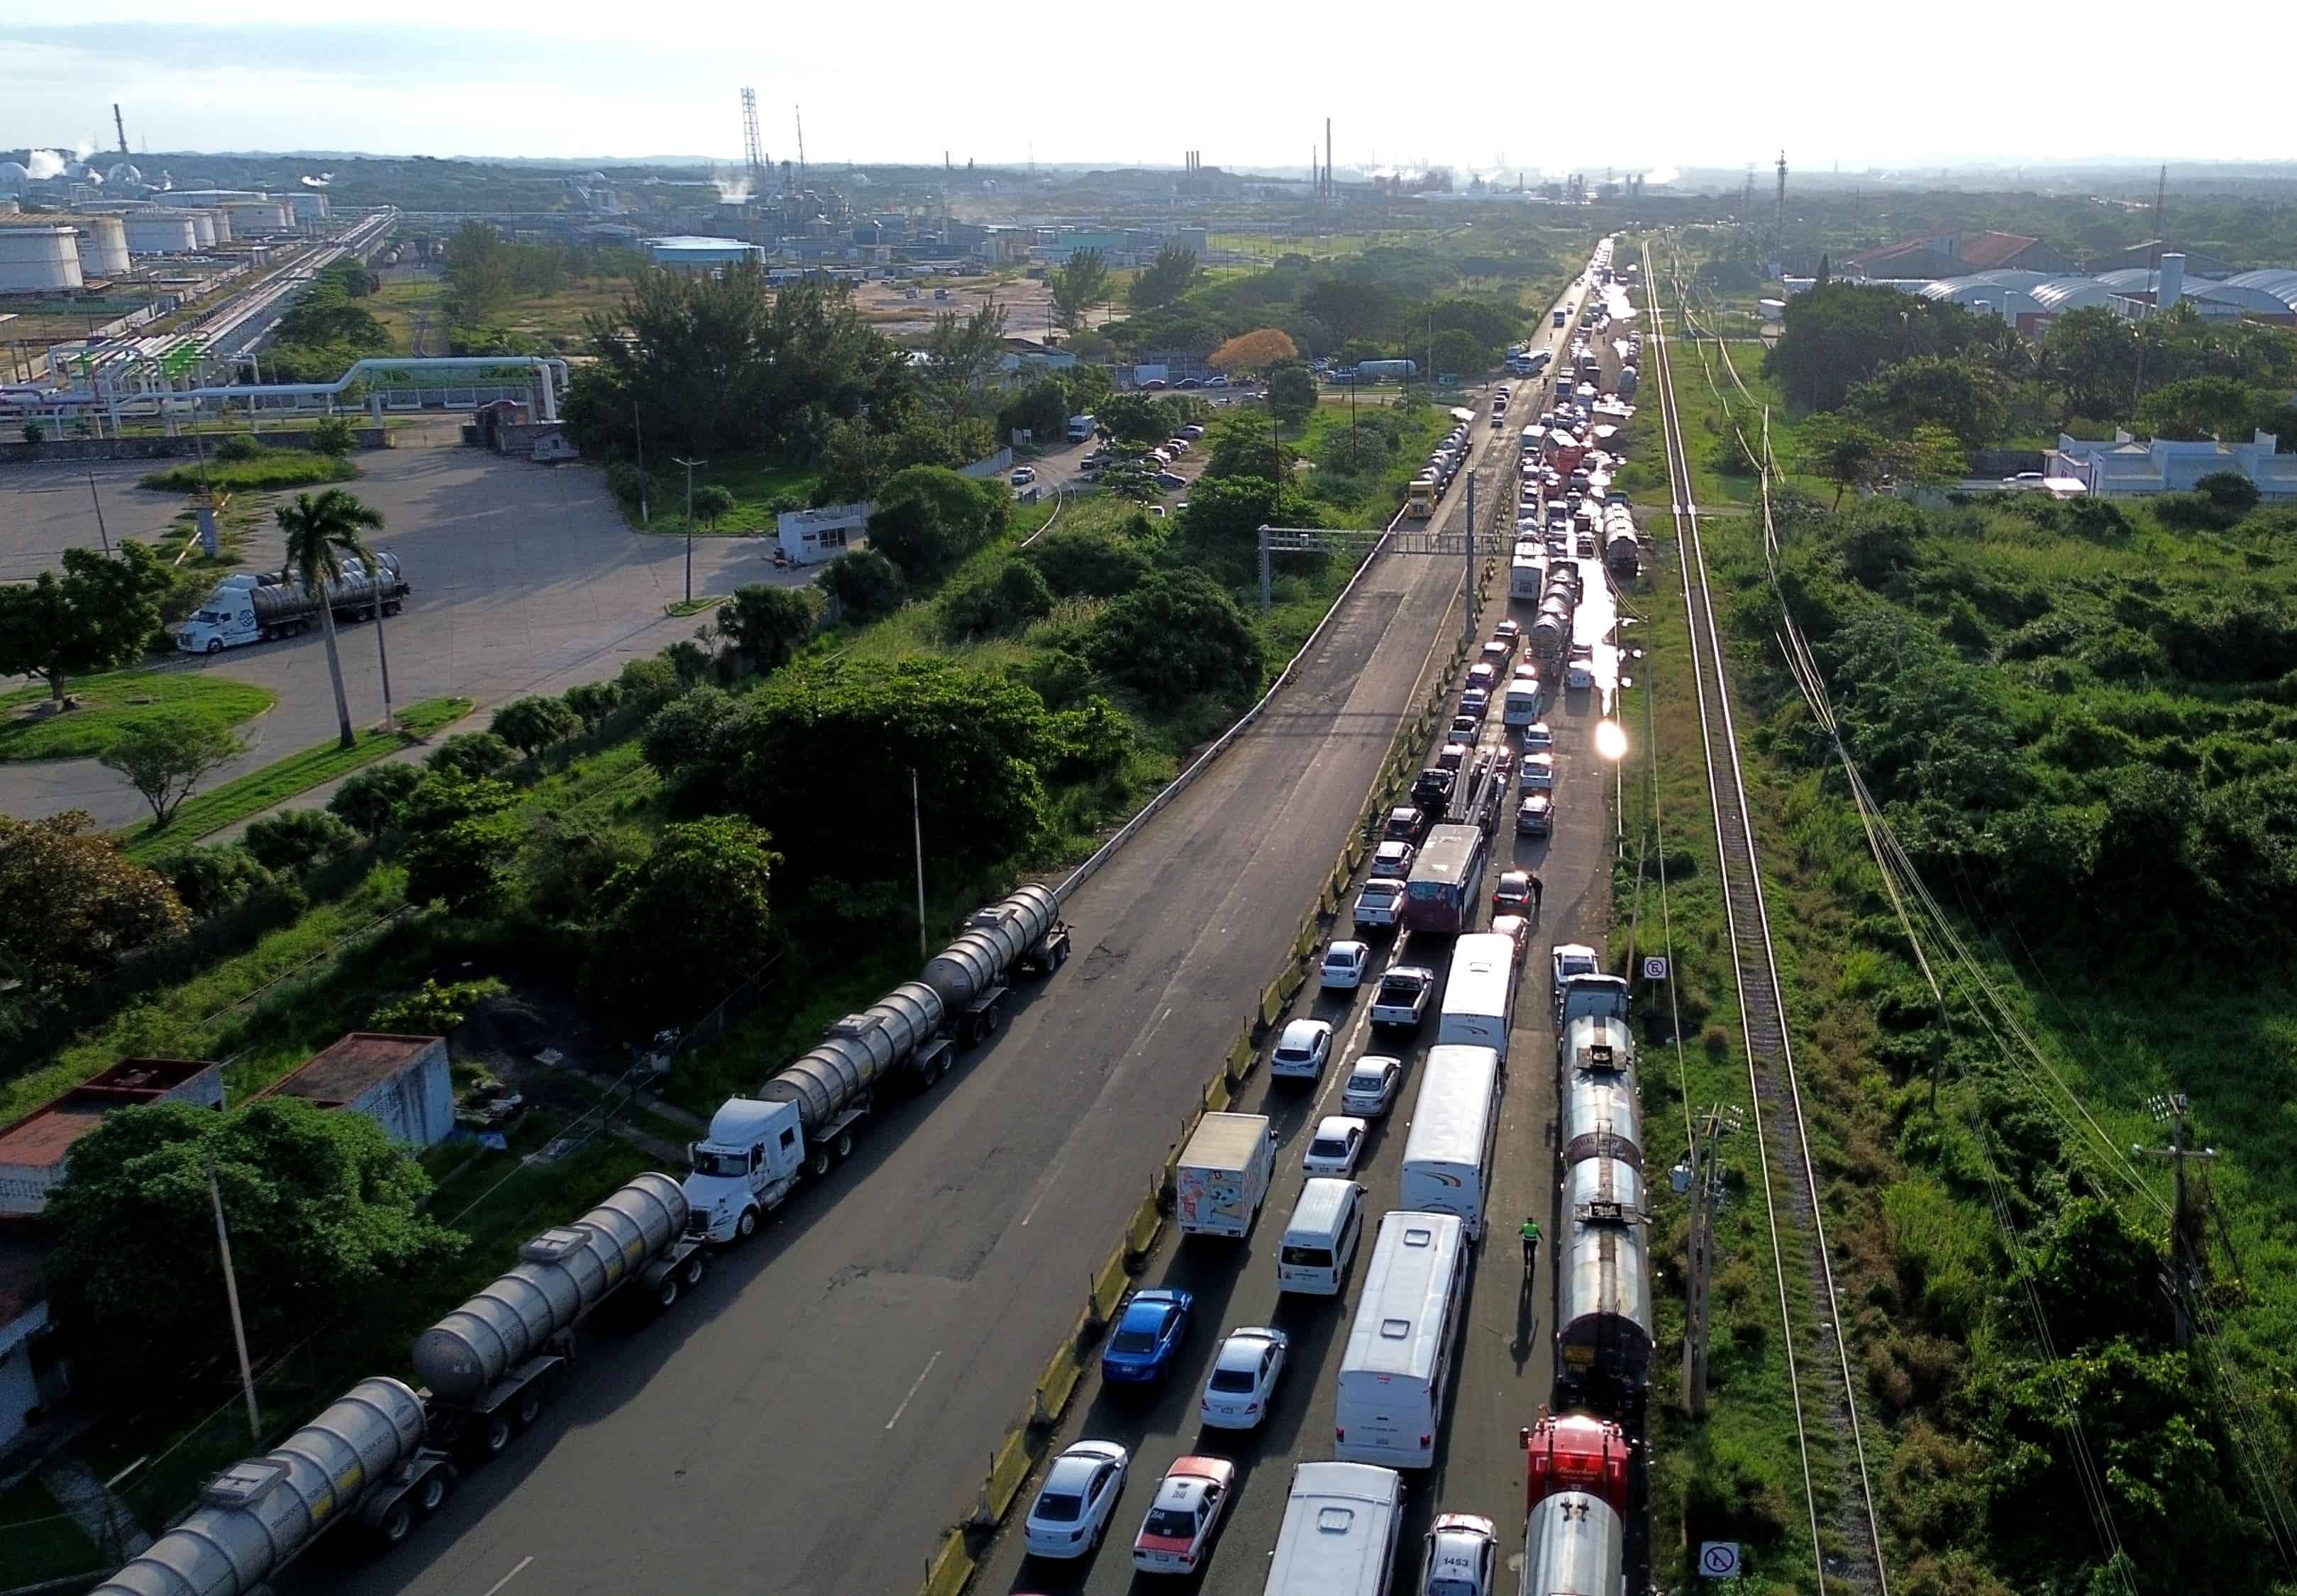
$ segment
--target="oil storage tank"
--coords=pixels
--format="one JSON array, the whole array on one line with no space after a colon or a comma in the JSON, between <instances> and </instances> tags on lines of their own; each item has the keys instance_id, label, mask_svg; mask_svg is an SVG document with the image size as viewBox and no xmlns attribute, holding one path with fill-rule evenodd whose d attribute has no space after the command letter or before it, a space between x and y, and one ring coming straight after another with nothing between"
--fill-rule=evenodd
<instances>
[{"instance_id":1,"label":"oil storage tank","mask_svg":"<svg viewBox=\"0 0 2297 1596\"><path fill-rule=\"evenodd\" d=\"M77 231L72 227L50 225L0 225L0 293L25 293L78 290L85 285Z\"/></svg>"},{"instance_id":2,"label":"oil storage tank","mask_svg":"<svg viewBox=\"0 0 2297 1596\"><path fill-rule=\"evenodd\" d=\"M416 1338L413 1352L415 1369L434 1394L456 1404L474 1403L498 1379L580 1320L684 1234L689 1213L679 1184L662 1173L640 1174L571 1224L545 1231L522 1248L522 1262Z\"/></svg>"},{"instance_id":3,"label":"oil storage tank","mask_svg":"<svg viewBox=\"0 0 2297 1596\"><path fill-rule=\"evenodd\" d=\"M152 212L126 218L127 247L131 255L175 254L198 249L200 242L193 217L174 212Z\"/></svg>"},{"instance_id":4,"label":"oil storage tank","mask_svg":"<svg viewBox=\"0 0 2297 1596\"><path fill-rule=\"evenodd\" d=\"M73 216L71 223L79 232L78 248L84 274L106 277L128 275L132 270L124 218L115 215Z\"/></svg>"}]
</instances>

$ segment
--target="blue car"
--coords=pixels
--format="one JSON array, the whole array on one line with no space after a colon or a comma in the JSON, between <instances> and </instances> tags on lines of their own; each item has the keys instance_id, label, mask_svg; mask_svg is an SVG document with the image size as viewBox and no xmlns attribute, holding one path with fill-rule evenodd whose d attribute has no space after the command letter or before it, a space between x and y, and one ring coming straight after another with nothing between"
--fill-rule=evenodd
<instances>
[{"instance_id":1,"label":"blue car","mask_svg":"<svg viewBox=\"0 0 2297 1596\"><path fill-rule=\"evenodd\" d=\"M1191 1294L1177 1289L1154 1288L1135 1291L1117 1318L1104 1352L1101 1368L1105 1382L1140 1385L1153 1384L1165 1374L1186 1332L1193 1304Z\"/></svg>"}]
</instances>

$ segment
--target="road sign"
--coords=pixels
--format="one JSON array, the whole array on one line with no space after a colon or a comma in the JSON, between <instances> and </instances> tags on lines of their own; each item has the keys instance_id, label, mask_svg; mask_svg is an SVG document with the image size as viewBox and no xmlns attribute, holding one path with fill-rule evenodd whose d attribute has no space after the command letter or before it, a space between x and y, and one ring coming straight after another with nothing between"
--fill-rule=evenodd
<instances>
[{"instance_id":1,"label":"road sign","mask_svg":"<svg viewBox=\"0 0 2297 1596\"><path fill-rule=\"evenodd\" d=\"M1642 968L1643 976L1647 981L1664 982L1669 978L1669 960L1662 956L1650 956L1644 959Z\"/></svg>"},{"instance_id":2,"label":"road sign","mask_svg":"<svg viewBox=\"0 0 2297 1596\"><path fill-rule=\"evenodd\" d=\"M1741 1571L1740 1547L1738 1543L1705 1542L1701 1543L1700 1553L1700 1568L1702 1575L1712 1579L1736 1576Z\"/></svg>"}]
</instances>

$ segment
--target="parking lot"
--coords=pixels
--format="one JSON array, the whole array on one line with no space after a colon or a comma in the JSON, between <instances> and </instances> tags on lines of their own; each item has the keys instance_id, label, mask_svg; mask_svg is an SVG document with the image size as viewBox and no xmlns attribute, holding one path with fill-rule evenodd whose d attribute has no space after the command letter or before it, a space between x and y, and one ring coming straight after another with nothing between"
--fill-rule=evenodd
<instances>
[{"instance_id":1,"label":"parking lot","mask_svg":"<svg viewBox=\"0 0 2297 1596\"><path fill-rule=\"evenodd\" d=\"M393 698L399 705L450 694L473 698L482 727L488 708L511 698L613 675L625 662L691 634L700 619L665 617L663 608L684 596L685 539L637 535L627 529L594 467L545 467L458 447L416 441L357 457L363 473L349 489L385 515L385 530L372 541L399 555L412 588L404 613L386 622ZM110 537L161 541L184 498L136 488L149 462L0 470L0 580L25 580L58 564L64 547L101 546L88 482L92 474ZM336 722L321 636L317 633L169 662L166 668L212 671L267 687L280 695L275 708L242 728L251 752L210 779L217 783L332 736ZM148 814L143 800L113 772L82 760L0 765L0 810L28 818L81 807L106 827L126 827ZM754 581L803 582L805 573L775 570L765 539L698 538L694 542L694 590L698 596ZM345 624L340 649L355 723L378 721L383 702L373 625ZM280 558L279 533L266 520L249 540L243 564L258 569Z\"/></svg>"}]
</instances>

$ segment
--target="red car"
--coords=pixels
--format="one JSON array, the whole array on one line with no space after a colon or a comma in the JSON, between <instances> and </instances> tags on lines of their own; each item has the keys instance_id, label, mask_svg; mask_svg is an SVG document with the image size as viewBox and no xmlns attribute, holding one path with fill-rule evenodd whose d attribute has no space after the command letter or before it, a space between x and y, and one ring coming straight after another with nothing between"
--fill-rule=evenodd
<instances>
[{"instance_id":1,"label":"red car","mask_svg":"<svg viewBox=\"0 0 2297 1596\"><path fill-rule=\"evenodd\" d=\"M1143 1572L1187 1574L1199 1567L1235 1489L1235 1465L1228 1460L1206 1456L1182 1456L1165 1473L1133 1545L1134 1567Z\"/></svg>"}]
</instances>

